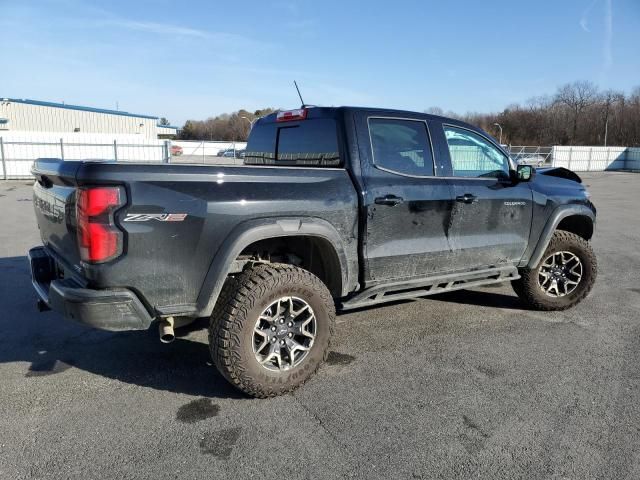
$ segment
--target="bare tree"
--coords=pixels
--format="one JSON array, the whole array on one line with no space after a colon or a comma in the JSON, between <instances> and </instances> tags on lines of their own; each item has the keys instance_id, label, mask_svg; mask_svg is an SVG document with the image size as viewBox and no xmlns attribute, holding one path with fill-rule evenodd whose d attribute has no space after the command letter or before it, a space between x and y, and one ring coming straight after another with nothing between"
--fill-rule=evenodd
<instances>
[{"instance_id":1,"label":"bare tree","mask_svg":"<svg viewBox=\"0 0 640 480\"><path fill-rule=\"evenodd\" d=\"M576 139L578 122L583 111L590 106L596 101L598 89L593 83L586 81L579 81L561 86L556 95L557 102L565 105L570 109L572 116L572 133L570 139L572 145Z\"/></svg>"},{"instance_id":2,"label":"bare tree","mask_svg":"<svg viewBox=\"0 0 640 480\"><path fill-rule=\"evenodd\" d=\"M272 107L257 110L253 113L243 109L229 114L222 114L215 117L210 117L203 121L195 120L188 120L181 130L180 139L205 140L234 141L246 141L251 129L251 124L255 119L275 111Z\"/></svg>"},{"instance_id":3,"label":"bare tree","mask_svg":"<svg viewBox=\"0 0 640 480\"><path fill-rule=\"evenodd\" d=\"M502 142L514 145L599 145L604 144L604 134L607 129L607 145L640 146L640 86L628 93L609 91L599 92L595 85L588 82L575 82L561 87L552 95L535 97L522 104L511 104L500 112L486 113L472 112L462 115L436 107L431 107L425 112L465 120L495 135L499 133L494 124L499 123L503 129ZM274 111L271 107L252 112L244 110L200 120L188 120L181 131L181 139L237 141L246 140L254 120Z\"/></svg>"},{"instance_id":4,"label":"bare tree","mask_svg":"<svg viewBox=\"0 0 640 480\"><path fill-rule=\"evenodd\" d=\"M478 126L491 133L496 133L493 124L497 122L503 127L503 142L515 145L596 145L604 143L604 133L608 130L607 145L640 146L640 87L633 90L630 95L613 91L600 92L591 84L584 82L578 82L559 88L555 95L535 97L527 101L524 105L515 104L507 106L501 113L467 114L463 119Z\"/></svg>"},{"instance_id":5,"label":"bare tree","mask_svg":"<svg viewBox=\"0 0 640 480\"><path fill-rule=\"evenodd\" d=\"M432 106L425 110L424 113L442 116L444 113L443 109L439 107L435 106Z\"/></svg>"},{"instance_id":6,"label":"bare tree","mask_svg":"<svg viewBox=\"0 0 640 480\"><path fill-rule=\"evenodd\" d=\"M619 99L621 95L617 92L611 90L607 90L601 94L597 106L601 113L599 116L601 120L601 132L603 132L603 142L606 146L608 135L612 132L614 125L609 126L609 121L614 113L614 108L615 104Z\"/></svg>"}]
</instances>

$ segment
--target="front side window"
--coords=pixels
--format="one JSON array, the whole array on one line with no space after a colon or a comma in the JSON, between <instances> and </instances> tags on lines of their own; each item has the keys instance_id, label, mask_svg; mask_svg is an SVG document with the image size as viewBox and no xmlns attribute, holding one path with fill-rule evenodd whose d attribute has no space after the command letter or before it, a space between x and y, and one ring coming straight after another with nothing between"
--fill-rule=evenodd
<instances>
[{"instance_id":1,"label":"front side window","mask_svg":"<svg viewBox=\"0 0 640 480\"><path fill-rule=\"evenodd\" d=\"M434 176L433 161L427 129L425 121L384 118L369 118L369 127L374 164L384 169L401 174L419 176Z\"/></svg>"},{"instance_id":2,"label":"front side window","mask_svg":"<svg viewBox=\"0 0 640 480\"><path fill-rule=\"evenodd\" d=\"M481 136L469 130L450 126L443 126L450 154L452 167L454 176L469 177L508 178L510 167L508 158L492 144Z\"/></svg>"}]
</instances>

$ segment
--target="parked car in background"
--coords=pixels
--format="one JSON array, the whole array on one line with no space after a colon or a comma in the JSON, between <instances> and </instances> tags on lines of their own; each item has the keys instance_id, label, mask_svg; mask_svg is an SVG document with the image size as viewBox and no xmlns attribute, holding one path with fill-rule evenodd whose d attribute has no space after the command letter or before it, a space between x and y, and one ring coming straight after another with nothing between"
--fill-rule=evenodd
<instances>
[{"instance_id":1,"label":"parked car in background","mask_svg":"<svg viewBox=\"0 0 640 480\"><path fill-rule=\"evenodd\" d=\"M509 154L513 161L518 165L527 165L537 167L539 168L551 164L553 149L552 147L530 146L510 146L505 149Z\"/></svg>"},{"instance_id":2,"label":"parked car in background","mask_svg":"<svg viewBox=\"0 0 640 480\"><path fill-rule=\"evenodd\" d=\"M172 145L170 148L170 152L172 156L181 156L183 153L183 148L177 145Z\"/></svg>"},{"instance_id":3,"label":"parked car in background","mask_svg":"<svg viewBox=\"0 0 640 480\"><path fill-rule=\"evenodd\" d=\"M228 148L230 149L225 149L218 152L217 156L229 158L244 158L245 149L240 149Z\"/></svg>"},{"instance_id":4,"label":"parked car in background","mask_svg":"<svg viewBox=\"0 0 640 480\"><path fill-rule=\"evenodd\" d=\"M517 165L528 165L538 167L542 167L547 159L541 155L529 155L527 156L518 157L514 159Z\"/></svg>"},{"instance_id":5,"label":"parked car in background","mask_svg":"<svg viewBox=\"0 0 640 480\"><path fill-rule=\"evenodd\" d=\"M226 149L222 155L224 157L231 157L231 158L235 157L236 153L235 149Z\"/></svg>"},{"instance_id":6,"label":"parked car in background","mask_svg":"<svg viewBox=\"0 0 640 480\"><path fill-rule=\"evenodd\" d=\"M216 155L219 157L226 157L233 156L234 149L232 148L226 148L218 151Z\"/></svg>"}]
</instances>

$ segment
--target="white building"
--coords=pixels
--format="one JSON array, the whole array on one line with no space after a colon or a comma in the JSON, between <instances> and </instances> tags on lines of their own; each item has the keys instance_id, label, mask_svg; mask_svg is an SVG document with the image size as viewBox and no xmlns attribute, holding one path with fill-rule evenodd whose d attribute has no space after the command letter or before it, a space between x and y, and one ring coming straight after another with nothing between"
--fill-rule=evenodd
<instances>
[{"instance_id":1,"label":"white building","mask_svg":"<svg viewBox=\"0 0 640 480\"><path fill-rule=\"evenodd\" d=\"M149 139L170 138L177 134L177 127L158 125L159 118L154 116L142 115L120 111L24 99L0 98L0 135L7 132L34 132L77 133L88 134L86 133L125 135L139 135L143 138Z\"/></svg>"}]
</instances>

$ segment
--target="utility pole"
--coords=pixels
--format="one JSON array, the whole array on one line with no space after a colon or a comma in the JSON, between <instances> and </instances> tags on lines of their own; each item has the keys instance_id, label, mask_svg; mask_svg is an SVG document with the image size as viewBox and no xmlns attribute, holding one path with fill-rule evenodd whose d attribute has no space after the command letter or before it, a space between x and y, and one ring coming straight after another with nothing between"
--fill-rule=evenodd
<instances>
[{"instance_id":1,"label":"utility pole","mask_svg":"<svg viewBox=\"0 0 640 480\"><path fill-rule=\"evenodd\" d=\"M608 126L608 119L607 117L605 124L605 128L604 143L604 147L608 146L607 145Z\"/></svg>"}]
</instances>

